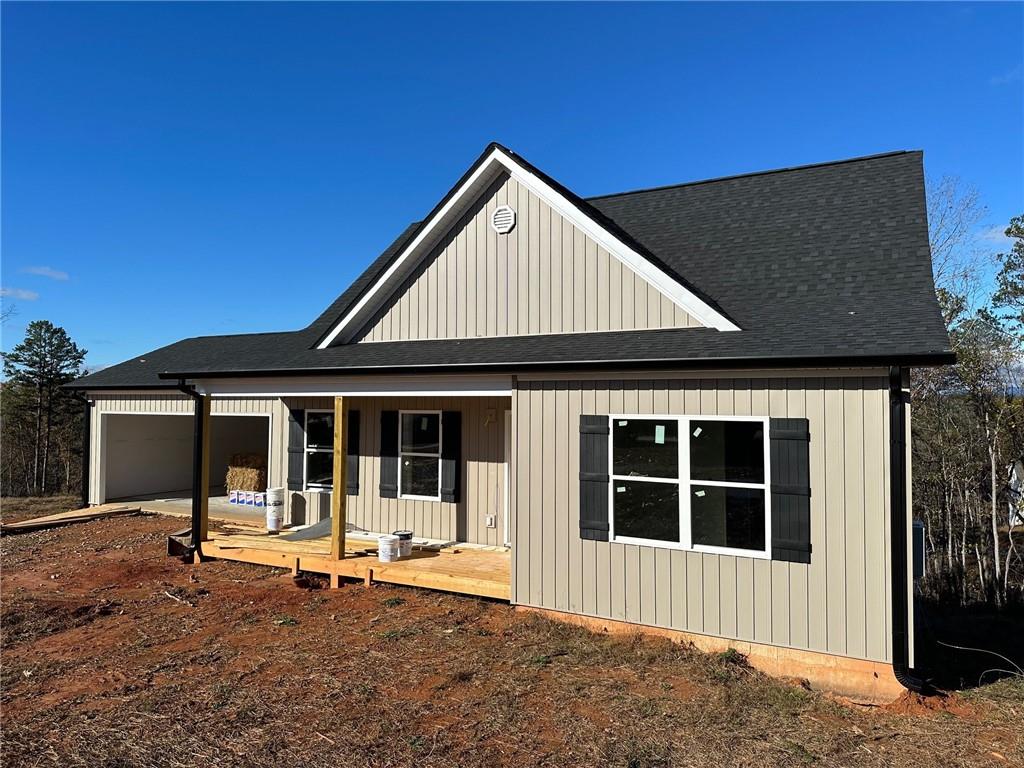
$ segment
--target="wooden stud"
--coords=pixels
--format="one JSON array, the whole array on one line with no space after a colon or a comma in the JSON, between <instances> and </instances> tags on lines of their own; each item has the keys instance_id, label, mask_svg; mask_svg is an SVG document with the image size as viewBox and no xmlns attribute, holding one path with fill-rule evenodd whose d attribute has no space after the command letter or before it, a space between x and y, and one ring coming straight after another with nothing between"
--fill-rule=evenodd
<instances>
[{"instance_id":1,"label":"wooden stud","mask_svg":"<svg viewBox=\"0 0 1024 768\"><path fill-rule=\"evenodd\" d=\"M367 568L365 574L364 583L366 587L371 587L373 580L373 568Z\"/></svg>"},{"instance_id":2,"label":"wooden stud","mask_svg":"<svg viewBox=\"0 0 1024 768\"><path fill-rule=\"evenodd\" d=\"M340 589L342 585L341 578L340 574L336 571L331 571L329 574L329 585L330 589Z\"/></svg>"},{"instance_id":3,"label":"wooden stud","mask_svg":"<svg viewBox=\"0 0 1024 768\"><path fill-rule=\"evenodd\" d=\"M331 500L332 531L331 536L331 557L337 561L345 557L346 496L347 480L346 476L348 431L348 409L346 399L339 396L334 399L333 481Z\"/></svg>"}]
</instances>

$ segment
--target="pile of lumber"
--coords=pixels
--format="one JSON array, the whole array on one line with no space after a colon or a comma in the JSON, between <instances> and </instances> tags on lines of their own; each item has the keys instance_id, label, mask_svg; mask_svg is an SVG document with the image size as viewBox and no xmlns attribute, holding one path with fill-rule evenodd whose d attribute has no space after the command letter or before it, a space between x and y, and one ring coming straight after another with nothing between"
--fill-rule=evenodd
<instances>
[{"instance_id":1,"label":"pile of lumber","mask_svg":"<svg viewBox=\"0 0 1024 768\"><path fill-rule=\"evenodd\" d=\"M265 456L258 454L235 454L230 457L225 483L228 491L265 491L267 487L267 473Z\"/></svg>"},{"instance_id":2,"label":"pile of lumber","mask_svg":"<svg viewBox=\"0 0 1024 768\"><path fill-rule=\"evenodd\" d=\"M138 505L124 504L106 504L97 506L79 509L11 523L0 524L0 534L25 532L120 515L130 515L139 514L143 511Z\"/></svg>"}]
</instances>

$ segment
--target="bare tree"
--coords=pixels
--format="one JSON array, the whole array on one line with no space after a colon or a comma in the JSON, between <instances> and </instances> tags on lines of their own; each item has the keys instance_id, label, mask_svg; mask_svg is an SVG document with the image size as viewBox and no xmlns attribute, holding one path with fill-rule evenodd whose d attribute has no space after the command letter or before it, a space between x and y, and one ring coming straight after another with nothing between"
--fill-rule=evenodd
<instances>
[{"instance_id":1,"label":"bare tree","mask_svg":"<svg viewBox=\"0 0 1024 768\"><path fill-rule=\"evenodd\" d=\"M929 237L934 279L947 324L951 324L983 303L984 291L983 273L992 262L991 254L979 246L976 229L987 214L987 208L981 203L978 191L955 176L945 176L939 179L929 179L927 183L927 212L929 224Z\"/></svg>"}]
</instances>

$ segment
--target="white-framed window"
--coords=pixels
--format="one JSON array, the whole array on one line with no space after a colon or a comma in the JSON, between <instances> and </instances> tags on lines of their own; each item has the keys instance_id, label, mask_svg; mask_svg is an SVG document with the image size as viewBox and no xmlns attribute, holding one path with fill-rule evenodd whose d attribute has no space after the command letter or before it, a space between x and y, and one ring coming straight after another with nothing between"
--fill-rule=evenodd
<instances>
[{"instance_id":1,"label":"white-framed window","mask_svg":"<svg viewBox=\"0 0 1024 768\"><path fill-rule=\"evenodd\" d=\"M315 491L330 491L333 486L333 462L334 416L333 410L307 409L305 413L305 447L304 480L305 489Z\"/></svg>"},{"instance_id":2,"label":"white-framed window","mask_svg":"<svg viewBox=\"0 0 1024 768\"><path fill-rule=\"evenodd\" d=\"M399 411L399 434L398 439L399 453L398 494L400 498L440 501L442 428L441 411L403 411Z\"/></svg>"},{"instance_id":3,"label":"white-framed window","mask_svg":"<svg viewBox=\"0 0 1024 768\"><path fill-rule=\"evenodd\" d=\"M609 451L610 539L614 541L761 558L770 558L770 485L768 418L752 416L658 416L614 415L610 417Z\"/></svg>"}]
</instances>

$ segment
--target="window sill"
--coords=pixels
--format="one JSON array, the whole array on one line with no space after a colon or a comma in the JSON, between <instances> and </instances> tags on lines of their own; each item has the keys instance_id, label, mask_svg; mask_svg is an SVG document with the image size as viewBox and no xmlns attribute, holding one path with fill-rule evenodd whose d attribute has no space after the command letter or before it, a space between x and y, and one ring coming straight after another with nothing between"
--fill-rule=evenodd
<instances>
[{"instance_id":1,"label":"window sill","mask_svg":"<svg viewBox=\"0 0 1024 768\"><path fill-rule=\"evenodd\" d=\"M441 496L430 497L417 495L399 494L398 499L403 500L412 500L436 502L441 502Z\"/></svg>"},{"instance_id":2,"label":"window sill","mask_svg":"<svg viewBox=\"0 0 1024 768\"><path fill-rule=\"evenodd\" d=\"M613 536L609 541L614 543L674 550L685 552L693 552L699 554L714 554L753 559L771 560L770 553L766 551L759 551L700 545L686 546L680 543L618 536Z\"/></svg>"}]
</instances>

